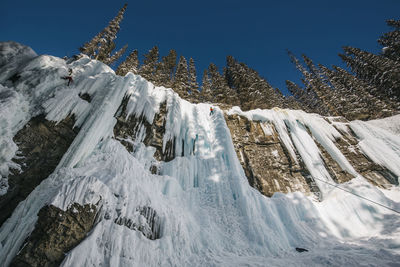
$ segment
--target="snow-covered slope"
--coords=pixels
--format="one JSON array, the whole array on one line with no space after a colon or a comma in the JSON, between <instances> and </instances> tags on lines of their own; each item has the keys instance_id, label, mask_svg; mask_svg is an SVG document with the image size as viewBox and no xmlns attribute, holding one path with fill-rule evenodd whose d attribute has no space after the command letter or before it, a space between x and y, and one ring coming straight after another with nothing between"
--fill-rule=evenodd
<instances>
[{"instance_id":1,"label":"snow-covered slope","mask_svg":"<svg viewBox=\"0 0 400 267\"><path fill-rule=\"evenodd\" d=\"M235 152L222 109L216 108L214 116L209 116L209 104L192 104L182 99L170 89L156 87L139 76L129 74L125 77L116 76L112 70L103 64L84 57L68 64L63 60L48 55L28 59L22 67L17 64L2 66L10 72L18 72L20 77L14 83L5 78L0 81L1 106L0 111L1 132L0 161L4 185L18 147L11 139L31 117L44 112L48 120L59 121L74 113L80 131L53 174L43 181L16 209L0 230L0 261L8 266L35 226L38 211L45 205L51 204L65 210L73 203L91 203L101 207L96 225L83 242L69 252L61 265L66 266L278 266L297 265L301 266L328 265L394 266L400 262L400 220L399 214L327 184L334 184L319 155L318 149L307 128L341 166L357 178L339 186L396 210L400 210L398 186L387 193L369 183L357 173L333 142L341 134L320 116L292 110L259 110L243 112L236 108L229 111L257 120L273 122L289 152L294 154L296 149L322 192L324 201L318 202L298 192L287 194L276 193L272 198L265 197L249 185ZM163 144L176 137L175 150L177 157L171 161L159 163L159 174L152 174L148 168L154 160L154 148L143 146L144 133L140 130L135 140L129 140L136 148L131 154L118 140L113 138L113 128L116 122L115 116L124 96L128 97L127 116L143 116L151 124L162 103L166 102L167 112ZM362 122L352 122L351 127L361 139L362 151L400 177L400 137ZM140 225L144 219L139 207L150 207L157 213L161 236L154 240L147 239L141 232L116 222L118 218L128 218ZM60 78L68 73L68 68L73 68L74 81L70 87ZM88 93L92 99L89 104L78 95ZM306 247L310 252L298 254L295 247Z\"/></svg>"}]
</instances>

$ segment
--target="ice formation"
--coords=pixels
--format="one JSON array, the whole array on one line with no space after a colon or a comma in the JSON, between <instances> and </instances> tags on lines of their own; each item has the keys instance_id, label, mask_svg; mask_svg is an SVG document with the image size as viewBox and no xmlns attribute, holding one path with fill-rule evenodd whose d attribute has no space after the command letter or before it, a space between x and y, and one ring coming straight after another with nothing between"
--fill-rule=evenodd
<instances>
[{"instance_id":1,"label":"ice formation","mask_svg":"<svg viewBox=\"0 0 400 267\"><path fill-rule=\"evenodd\" d=\"M2 66L9 73L22 73L16 86L5 81L11 76L1 75L0 138L1 175L5 180L17 148L11 138L31 116L45 112L47 120L59 121L73 113L80 131L53 174L41 183L16 209L0 230L0 260L6 267L18 252L25 239L34 228L38 212L43 205L52 204L64 210L74 202L98 204L102 206L98 222L85 240L67 254L61 266L266 266L358 265L393 266L400 262L400 217L395 213L331 186L324 182L334 183L321 160L320 153L309 131L337 162L344 169L357 177L341 187L400 211L398 186L389 193L375 187L364 180L335 146L333 141L341 134L320 116L299 111L274 109L243 112L237 107L229 111L256 120L272 122L289 152L294 155L294 148L298 151L323 194L323 201L318 202L298 192L287 194L276 193L272 198L265 197L249 185L235 152L222 110L216 107L214 115L208 116L209 104L192 104L182 99L170 89L158 87L131 73L124 77L116 76L112 70L101 63L85 57L72 62L49 56L34 56L28 52L22 63ZM136 153L129 153L121 143L113 138L114 116L124 96L128 97L127 116L143 116L151 124L162 103L166 102L167 113L164 145L173 138L184 142L176 142L176 158L169 162L161 162L159 175L151 174L147 164L154 160L151 148L146 148L138 139ZM350 126L360 138L362 150L378 163L385 166L399 176L400 137L362 122L351 122ZM140 232L113 222L116 217L131 218L135 221L143 220L137 207L151 207L159 215L160 238L151 241ZM74 81L70 87L59 77L65 75L70 67L74 72ZM78 96L84 93L91 94L92 100L89 104ZM310 252L301 254L295 251L295 247L306 247Z\"/></svg>"}]
</instances>

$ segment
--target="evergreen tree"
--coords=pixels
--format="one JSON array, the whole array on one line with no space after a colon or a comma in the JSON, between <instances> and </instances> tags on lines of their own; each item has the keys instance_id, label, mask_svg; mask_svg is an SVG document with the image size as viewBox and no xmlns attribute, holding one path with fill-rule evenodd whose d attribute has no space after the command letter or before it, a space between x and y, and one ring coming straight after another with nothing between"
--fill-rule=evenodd
<instances>
[{"instance_id":1,"label":"evergreen tree","mask_svg":"<svg viewBox=\"0 0 400 267\"><path fill-rule=\"evenodd\" d=\"M350 120L357 119L372 119L392 115L394 114L396 109L394 103L386 103L378 98L369 93L369 91L373 91L367 83L357 78L342 68L334 66L334 70L331 70L321 65L321 68L329 79L331 83L335 88L337 108L340 114Z\"/></svg>"},{"instance_id":2,"label":"evergreen tree","mask_svg":"<svg viewBox=\"0 0 400 267\"><path fill-rule=\"evenodd\" d=\"M387 20L387 25L393 28L394 28L394 30L390 32L384 34L377 42L383 46L382 54L390 59L397 61L400 61L400 20L395 20L391 19L393 20Z\"/></svg>"},{"instance_id":3,"label":"evergreen tree","mask_svg":"<svg viewBox=\"0 0 400 267\"><path fill-rule=\"evenodd\" d=\"M110 21L109 25L98 34L90 41L84 44L80 49L81 53L85 54L90 57L98 60L110 65L118 59L126 50L126 46L113 55L110 55L116 46L114 41L118 32L120 28L119 24L123 18L123 15L126 9L127 4L125 4L116 17L111 21Z\"/></svg>"},{"instance_id":4,"label":"evergreen tree","mask_svg":"<svg viewBox=\"0 0 400 267\"><path fill-rule=\"evenodd\" d=\"M180 96L181 97L186 99L188 97L189 83L189 77L187 61L186 61L185 57L181 56L176 69L175 77L173 85L173 88Z\"/></svg>"},{"instance_id":5,"label":"evergreen tree","mask_svg":"<svg viewBox=\"0 0 400 267\"><path fill-rule=\"evenodd\" d=\"M281 97L280 92L276 90L254 70L250 68L245 64L237 61L231 56L227 56L227 67L225 73L225 79L230 88L234 90L232 93L237 95L237 97L240 101L240 105L243 110L246 110L254 108L272 108L276 106L282 105L283 98Z\"/></svg>"},{"instance_id":6,"label":"evergreen tree","mask_svg":"<svg viewBox=\"0 0 400 267\"><path fill-rule=\"evenodd\" d=\"M354 73L356 73L357 77L371 84L375 85L377 89L376 93L393 100L400 100L400 61L395 61L387 57L372 54L357 48L349 47L344 47L345 54L340 54L341 58L344 60Z\"/></svg>"},{"instance_id":7,"label":"evergreen tree","mask_svg":"<svg viewBox=\"0 0 400 267\"><path fill-rule=\"evenodd\" d=\"M302 81L306 87L306 91L308 92L308 96L312 98L311 102L316 112L322 115L337 115L337 112L332 101L333 94L329 85L325 83L320 74L320 70L316 67L312 60L305 56L302 57L306 63L308 70L304 67L296 57L289 51L288 52L289 56L292 62L301 73L302 73L303 77Z\"/></svg>"},{"instance_id":8,"label":"evergreen tree","mask_svg":"<svg viewBox=\"0 0 400 267\"><path fill-rule=\"evenodd\" d=\"M286 81L286 85L289 91L292 95L294 99L298 102L301 108L302 109L307 112L317 112L316 104L318 104L312 101L315 99L315 96L311 95L311 93L304 90L298 85L291 81L287 80ZM294 105L294 108L296 108L296 105Z\"/></svg>"},{"instance_id":9,"label":"evergreen tree","mask_svg":"<svg viewBox=\"0 0 400 267\"><path fill-rule=\"evenodd\" d=\"M197 81L197 77L195 65L193 58L190 58L189 63L189 85L191 96L191 100L195 102L198 102L199 95L200 93L198 90L199 86Z\"/></svg>"},{"instance_id":10,"label":"evergreen tree","mask_svg":"<svg viewBox=\"0 0 400 267\"><path fill-rule=\"evenodd\" d=\"M214 63L210 63L210 64L208 68L208 73L210 78L212 91L212 95L215 102L222 102L220 101L224 99L224 89L226 89L225 84L226 86L225 81L221 74L218 72L218 68L217 67Z\"/></svg>"},{"instance_id":11,"label":"evergreen tree","mask_svg":"<svg viewBox=\"0 0 400 267\"><path fill-rule=\"evenodd\" d=\"M202 81L202 88L200 94L200 101L203 102L209 102L212 100L211 83L210 79L208 75L208 71L206 68L203 72Z\"/></svg>"},{"instance_id":12,"label":"evergreen tree","mask_svg":"<svg viewBox=\"0 0 400 267\"><path fill-rule=\"evenodd\" d=\"M155 73L155 69L159 58L158 46L154 46L148 53L144 55L145 60L144 58L143 64L140 68L139 70L139 74L144 78L152 82L156 81Z\"/></svg>"},{"instance_id":13,"label":"evergreen tree","mask_svg":"<svg viewBox=\"0 0 400 267\"><path fill-rule=\"evenodd\" d=\"M133 74L137 74L138 72L139 63L138 56L138 51L136 50L134 50L118 67L116 71L116 74L121 76L125 76L128 72L132 72Z\"/></svg>"},{"instance_id":14,"label":"evergreen tree","mask_svg":"<svg viewBox=\"0 0 400 267\"><path fill-rule=\"evenodd\" d=\"M157 84L161 86L163 86L169 88L173 86L173 82L174 74L176 63L177 56L176 51L172 49L173 50L170 50L168 55L163 57L162 58L161 62L158 63L156 67L156 76Z\"/></svg>"},{"instance_id":15,"label":"evergreen tree","mask_svg":"<svg viewBox=\"0 0 400 267\"><path fill-rule=\"evenodd\" d=\"M128 46L129 45L125 45L125 46L116 52L110 57L105 58L103 61L105 64L110 65L119 59L125 52Z\"/></svg>"}]
</instances>

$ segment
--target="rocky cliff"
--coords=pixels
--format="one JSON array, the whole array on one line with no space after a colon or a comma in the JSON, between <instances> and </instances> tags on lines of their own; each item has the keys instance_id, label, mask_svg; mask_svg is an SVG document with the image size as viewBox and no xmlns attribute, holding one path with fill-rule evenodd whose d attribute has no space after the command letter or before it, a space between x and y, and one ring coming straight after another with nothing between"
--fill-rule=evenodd
<instances>
[{"instance_id":1,"label":"rocky cliff","mask_svg":"<svg viewBox=\"0 0 400 267\"><path fill-rule=\"evenodd\" d=\"M252 121L245 117L246 116L234 115L225 115L226 122L230 130L237 155L249 181L249 184L257 189L266 196L271 196L276 192L280 192L285 193L299 191L307 194L311 192L318 195L319 190L297 151L296 152L296 160L290 155L275 128L274 124L270 122ZM352 165L355 170L375 185L383 187L387 187L393 184L398 185L398 181L395 179L396 175L386 168L375 163L364 154L360 150L357 137L349 126L349 122L343 118L338 117L325 119L341 133L342 137L335 139L335 145ZM344 183L356 177L342 169L322 145L314 138L318 146L324 165L335 182L340 183ZM335 127L335 122L341 123L342 128Z\"/></svg>"},{"instance_id":2,"label":"rocky cliff","mask_svg":"<svg viewBox=\"0 0 400 267\"><path fill-rule=\"evenodd\" d=\"M340 117L325 117L296 110L275 109L242 111L236 107L214 106L215 114L209 114L210 103L192 104L182 99L170 89L157 87L137 75L118 76L107 66L85 57L68 61L48 56L37 56L28 48L18 47L6 54L25 53L9 65L0 66L4 71L0 77L0 118L3 128L0 134L0 210L0 260L7 266L147 266L264 265L266 261L278 266L295 264L312 265L323 264L335 257L337 265L347 265L361 262L379 265L398 263L398 243L400 232L394 226L400 221L392 212L398 209L398 179L400 175L400 139L398 135L372 123L346 120ZM73 68L74 82L70 87L60 77ZM299 258L295 249L299 246L309 247L308 258ZM365 202L367 198L381 206Z\"/></svg>"}]
</instances>

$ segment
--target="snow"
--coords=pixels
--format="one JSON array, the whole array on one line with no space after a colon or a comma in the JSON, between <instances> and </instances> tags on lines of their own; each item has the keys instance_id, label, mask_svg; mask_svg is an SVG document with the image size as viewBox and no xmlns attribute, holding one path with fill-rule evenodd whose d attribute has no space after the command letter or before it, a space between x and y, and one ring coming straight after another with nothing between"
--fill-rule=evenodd
<instances>
[{"instance_id":1,"label":"snow","mask_svg":"<svg viewBox=\"0 0 400 267\"><path fill-rule=\"evenodd\" d=\"M380 165L384 166L394 173L398 177L400 177L400 135L396 135L381 128L375 126L366 122L358 121L354 121L349 124L351 128L360 140L359 144L361 151L376 163Z\"/></svg>"},{"instance_id":2,"label":"snow","mask_svg":"<svg viewBox=\"0 0 400 267\"><path fill-rule=\"evenodd\" d=\"M315 182L321 191L322 197L333 188L325 183L334 183L328 172L320 155L320 152L314 139L319 142L330 155L342 168L354 176L358 176L358 174L333 142L337 139L341 138L341 134L336 129L336 128L322 117L316 114L310 114L297 110L285 110L277 108L269 110L253 110L246 112L241 111L239 107L233 107L227 114L236 114L244 116L251 120L273 123L278 132L280 138L294 159L297 160L295 149L297 150Z\"/></svg>"},{"instance_id":3,"label":"snow","mask_svg":"<svg viewBox=\"0 0 400 267\"><path fill-rule=\"evenodd\" d=\"M28 117L27 112L28 108L28 104L24 99L21 94L9 88L0 85L0 157L0 196L6 193L8 188L8 183L6 178L9 175L10 171L19 171L20 167L16 163L12 162L12 158L14 158L18 149L17 145L13 141L13 137L24 125L27 121Z\"/></svg>"},{"instance_id":4,"label":"snow","mask_svg":"<svg viewBox=\"0 0 400 267\"><path fill-rule=\"evenodd\" d=\"M8 97L0 98L8 108L0 108L0 121L5 121L0 137L8 142L11 149L0 150L0 155L9 161L17 149L12 143L12 137L33 114L45 112L47 119L58 122L73 113L80 131L54 173L46 179L22 202L0 229L0 261L7 267L35 226L38 211L45 205L52 204L64 210L74 203L97 205L100 214L94 228L82 242L68 253L60 266L263 266L267 265L278 266L353 265L396 266L400 260L400 217L394 212L366 201L325 183L334 183L326 169L315 141L321 144L341 167L357 177L340 187L400 211L398 186L388 192L377 189L356 173L350 164L335 146L334 141L342 136L334 127L320 116L299 111L275 109L243 112L235 106L229 113L242 115L252 120L272 123L293 159L297 160L296 150L315 180L323 195L322 202L315 201L299 192L287 194L275 193L272 198L265 197L249 185L235 152L222 110L216 107L214 115L209 116L209 104L192 104L182 99L170 89L155 86L140 77L130 73L123 77L116 76L111 69L101 63L84 57L69 64L59 58L40 55L18 69L22 78L15 84L0 89ZM131 154L111 135L115 122L114 116L124 96L128 97L127 116L143 116L150 124L164 101L167 109L164 148L168 141L175 140L176 158L169 162L159 162L159 175L151 174L149 167L156 161L153 157L154 149L143 144L144 130L140 131L136 139L129 142L136 147ZM361 122L351 122L350 126L364 142L361 147L366 154L376 153L371 159L386 166L398 175L395 163L399 163L398 136ZM150 207L158 213L162 237L150 241L139 231L113 222L118 218L129 218L142 224L144 220L136 210L140 207ZM58 78L73 67L74 81L70 87ZM364 148L380 138L382 147L373 146L374 151ZM93 100L89 103L78 97L82 93L88 93ZM306 247L310 252L296 253L295 247ZM263 130L266 134L273 131L264 124Z\"/></svg>"},{"instance_id":5,"label":"snow","mask_svg":"<svg viewBox=\"0 0 400 267\"><path fill-rule=\"evenodd\" d=\"M367 122L367 123L383 129L392 133L392 134L399 135L400 135L400 114L398 115L397 115L389 117L383 119L371 120Z\"/></svg>"},{"instance_id":6,"label":"snow","mask_svg":"<svg viewBox=\"0 0 400 267\"><path fill-rule=\"evenodd\" d=\"M36 57L37 55L31 48L20 44L15 42L10 41L8 42L0 42L0 56L1 54L0 63L0 83L2 83L15 74L17 69L22 66L27 62Z\"/></svg>"}]
</instances>

